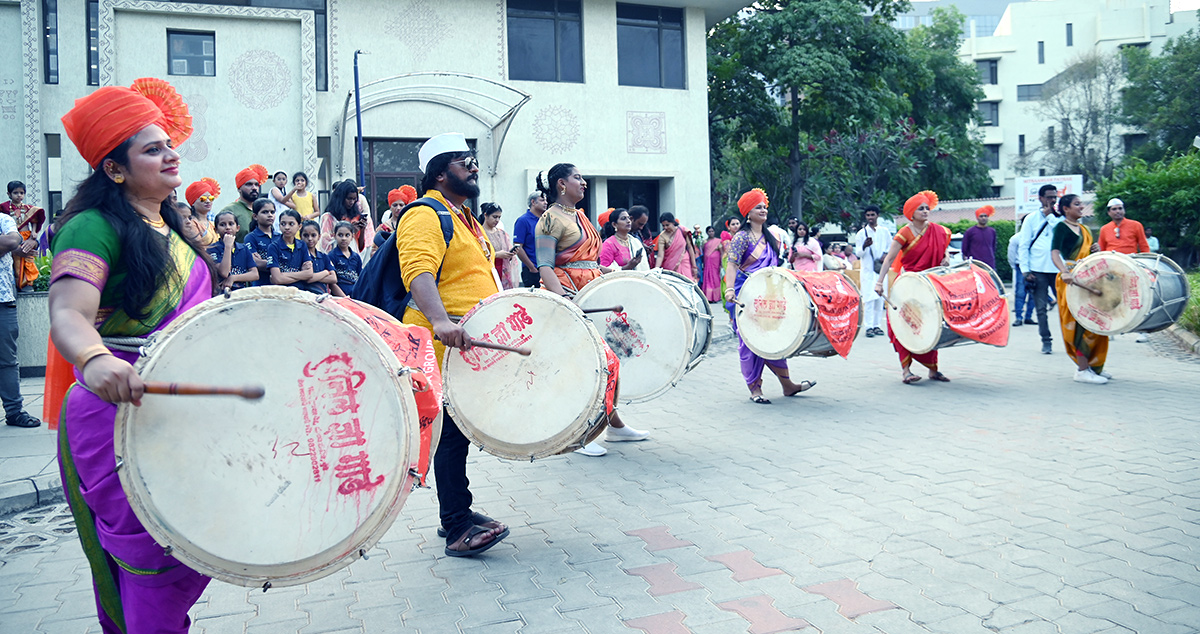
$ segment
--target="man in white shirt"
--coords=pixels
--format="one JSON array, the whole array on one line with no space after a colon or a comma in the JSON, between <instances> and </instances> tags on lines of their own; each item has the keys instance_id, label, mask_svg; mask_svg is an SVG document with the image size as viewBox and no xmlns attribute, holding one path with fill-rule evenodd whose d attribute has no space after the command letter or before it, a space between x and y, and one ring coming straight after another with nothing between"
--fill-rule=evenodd
<instances>
[{"instance_id":1,"label":"man in white shirt","mask_svg":"<svg viewBox=\"0 0 1200 634\"><path fill-rule=\"evenodd\" d=\"M883 320L884 298L874 292L874 287L879 274L875 269L880 266L890 247L892 240L891 232L886 228L878 225L880 209L874 205L868 205L863 212L864 226L855 234L855 247L861 260L860 283L860 290L862 297L863 322L866 329L866 337L882 336L886 333L882 330ZM884 286L884 294L887 294L887 280L885 271Z\"/></svg>"},{"instance_id":2,"label":"man in white shirt","mask_svg":"<svg viewBox=\"0 0 1200 634\"><path fill-rule=\"evenodd\" d=\"M1026 284L1034 284L1034 296L1039 332L1042 343L1042 354L1051 354L1051 334L1048 317L1049 289L1053 288L1058 270L1051 259L1051 241L1054 228L1062 219L1053 212L1058 198L1057 189L1052 185L1043 185L1039 190L1039 199L1042 205L1041 213L1027 217L1021 231L1021 237L1018 247L1021 271L1025 274Z\"/></svg>"}]
</instances>

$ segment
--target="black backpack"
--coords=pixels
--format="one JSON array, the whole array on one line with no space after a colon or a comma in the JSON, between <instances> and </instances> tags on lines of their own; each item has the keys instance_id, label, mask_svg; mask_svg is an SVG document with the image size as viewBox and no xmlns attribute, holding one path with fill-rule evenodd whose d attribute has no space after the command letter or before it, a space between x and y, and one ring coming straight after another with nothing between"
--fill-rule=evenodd
<instances>
[{"instance_id":1,"label":"black backpack","mask_svg":"<svg viewBox=\"0 0 1200 634\"><path fill-rule=\"evenodd\" d=\"M401 274L396 243L396 231L392 231L390 235L376 251L363 269L354 287L352 298L375 306L401 320L409 302L411 294L405 286ZM402 215L414 206L429 206L438 214L445 243L448 247L454 233L453 220L450 210L442 203L434 198L426 197L415 200L402 208L393 220L398 228ZM439 265L436 281L440 281L441 266Z\"/></svg>"}]
</instances>

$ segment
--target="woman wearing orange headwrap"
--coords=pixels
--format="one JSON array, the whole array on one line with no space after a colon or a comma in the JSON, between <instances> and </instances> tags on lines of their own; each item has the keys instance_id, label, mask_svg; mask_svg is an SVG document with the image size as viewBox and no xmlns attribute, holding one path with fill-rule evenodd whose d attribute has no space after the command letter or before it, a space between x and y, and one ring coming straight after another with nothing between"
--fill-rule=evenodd
<instances>
[{"instance_id":1,"label":"woman wearing orange headwrap","mask_svg":"<svg viewBox=\"0 0 1200 634\"><path fill-rule=\"evenodd\" d=\"M897 231L890 248L883 261L882 270L886 270L895 263L896 271L917 272L945 264L950 240L950 231L945 227L929 221L929 213L938 203L937 195L931 191L922 191L907 200L903 209L904 215L911 222ZM888 336L900 358L903 383L910 384L918 382L922 378L911 372L910 367L914 359L929 369L929 378L936 381L949 382L949 378L938 370L938 355L936 349L922 354L914 354L901 345L892 331L889 314ZM873 289L878 295L883 296L883 277L882 274Z\"/></svg>"},{"instance_id":2,"label":"woman wearing orange headwrap","mask_svg":"<svg viewBox=\"0 0 1200 634\"><path fill-rule=\"evenodd\" d=\"M191 208L191 216L190 221L194 226L196 235L200 237L201 246L207 247L217 243L218 237L209 216L215 200L220 194L220 187L216 180L206 177L189 185L185 191L185 197Z\"/></svg>"},{"instance_id":3,"label":"woman wearing orange headwrap","mask_svg":"<svg viewBox=\"0 0 1200 634\"><path fill-rule=\"evenodd\" d=\"M155 79L139 79L130 87L103 87L78 101L62 121L68 136L95 171L81 184L65 208L52 244L54 256L49 297L51 336L56 349L73 362L76 385L66 394L59 430L59 457L65 491L93 574L100 623L105 633L186 632L190 624L187 614L210 580L167 554L146 531L131 508L114 471L114 424L118 402L139 404L145 388L133 365L138 354L108 349L109 337L143 338L166 327L178 316L212 296L214 278L203 252L183 238L181 216L165 201L180 183L178 146L190 136L192 127L186 104L168 83ZM63 396L47 393L47 402Z\"/></svg>"},{"instance_id":4,"label":"woman wearing orange headwrap","mask_svg":"<svg viewBox=\"0 0 1200 634\"><path fill-rule=\"evenodd\" d=\"M781 248L776 236L766 229L769 201L763 189L755 188L742 195L738 202L738 210L748 220L735 235L730 244L725 278L726 286L724 293L727 308L733 315L735 299L749 275L761 269L779 266ZM759 356L748 348L737 332L736 320L730 319L738 338L741 370L751 395L750 400L761 405L771 403L762 395L762 371L767 367L778 378L786 396L794 396L815 386L816 381L803 381L798 384L791 381L786 359L768 360Z\"/></svg>"}]
</instances>

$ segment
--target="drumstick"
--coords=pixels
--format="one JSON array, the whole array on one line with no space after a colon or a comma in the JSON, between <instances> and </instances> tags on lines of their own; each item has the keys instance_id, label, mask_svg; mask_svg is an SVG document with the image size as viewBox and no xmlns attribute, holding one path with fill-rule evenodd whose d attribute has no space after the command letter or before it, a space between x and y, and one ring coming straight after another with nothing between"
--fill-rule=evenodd
<instances>
[{"instance_id":1,"label":"drumstick","mask_svg":"<svg viewBox=\"0 0 1200 634\"><path fill-rule=\"evenodd\" d=\"M237 396L249 400L261 399L265 394L265 388L260 385L228 386L216 386L187 383L161 382L148 381L143 384L145 392L151 394L174 395L224 395Z\"/></svg>"},{"instance_id":2,"label":"drumstick","mask_svg":"<svg viewBox=\"0 0 1200 634\"><path fill-rule=\"evenodd\" d=\"M470 339L470 342L473 347L477 347L515 353L525 356L530 356L531 352L528 348L514 347L474 339Z\"/></svg>"},{"instance_id":3,"label":"drumstick","mask_svg":"<svg viewBox=\"0 0 1200 634\"><path fill-rule=\"evenodd\" d=\"M617 312L623 312L623 305L617 305L612 307L592 308L581 308L583 313Z\"/></svg>"},{"instance_id":4,"label":"drumstick","mask_svg":"<svg viewBox=\"0 0 1200 634\"><path fill-rule=\"evenodd\" d=\"M1096 296L1102 296L1103 294L1102 292L1095 289L1082 283L1073 280L1072 283L1074 285L1084 289Z\"/></svg>"}]
</instances>

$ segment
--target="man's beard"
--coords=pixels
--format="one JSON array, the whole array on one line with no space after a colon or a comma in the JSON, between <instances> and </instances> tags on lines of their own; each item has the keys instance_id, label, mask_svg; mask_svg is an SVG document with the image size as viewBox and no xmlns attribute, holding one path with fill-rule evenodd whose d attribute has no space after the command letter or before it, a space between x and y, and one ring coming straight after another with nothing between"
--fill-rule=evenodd
<instances>
[{"instance_id":1,"label":"man's beard","mask_svg":"<svg viewBox=\"0 0 1200 634\"><path fill-rule=\"evenodd\" d=\"M459 179L456 175L449 171L446 172L447 180L447 184L451 192L457 195L467 198L474 198L478 197L480 193L480 189L477 183L472 183L467 180Z\"/></svg>"}]
</instances>

